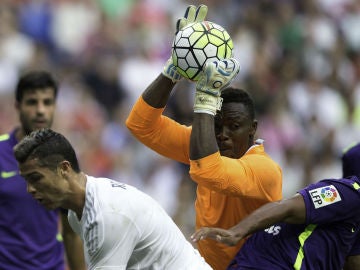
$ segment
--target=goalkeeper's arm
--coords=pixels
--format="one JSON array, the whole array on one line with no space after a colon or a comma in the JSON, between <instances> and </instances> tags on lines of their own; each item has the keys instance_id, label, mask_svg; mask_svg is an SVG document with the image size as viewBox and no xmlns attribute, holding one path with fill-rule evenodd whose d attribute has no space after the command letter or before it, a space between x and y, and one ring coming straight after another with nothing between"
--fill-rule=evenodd
<instances>
[{"instance_id":1,"label":"goalkeeper's arm","mask_svg":"<svg viewBox=\"0 0 360 270\"><path fill-rule=\"evenodd\" d=\"M196 85L195 99L194 104L194 116L190 144L190 160L196 160L208 156L218 151L214 125L214 118L217 112L221 110L222 103L221 90L227 86L235 77L238 73L240 68L238 62L232 58L206 63Z\"/></svg>"}]
</instances>

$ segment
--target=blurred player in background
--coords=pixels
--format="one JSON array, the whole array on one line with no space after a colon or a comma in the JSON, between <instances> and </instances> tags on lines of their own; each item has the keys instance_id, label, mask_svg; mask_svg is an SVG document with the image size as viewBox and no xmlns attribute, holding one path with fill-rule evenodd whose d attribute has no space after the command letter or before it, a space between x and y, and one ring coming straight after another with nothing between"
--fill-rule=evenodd
<instances>
[{"instance_id":1,"label":"blurred player in background","mask_svg":"<svg viewBox=\"0 0 360 270\"><path fill-rule=\"evenodd\" d=\"M239 65L235 59L228 59L206 64L196 87L192 127L184 126L163 115L167 103L171 92L175 85L181 78L173 64L170 58L166 64L162 73L152 82L138 99L126 121L127 126L134 136L145 145L164 156L186 164L190 164L190 175L197 184L197 196L195 205L196 215L196 228L207 226L214 226L224 228L230 228L250 213L265 203L281 199L282 185L282 177L281 168L266 154L262 141L254 139L257 126L253 102L247 92L236 88L227 86L239 71ZM240 241L235 247L228 247L212 240L200 241L198 246L200 253L211 266L217 270L225 269L244 242ZM177 32L190 23L204 20L207 13L207 8L204 4L197 8L189 5L184 17L177 21Z\"/></svg>"},{"instance_id":2,"label":"blurred player in background","mask_svg":"<svg viewBox=\"0 0 360 270\"><path fill-rule=\"evenodd\" d=\"M201 228L192 237L195 242L207 238L211 238L228 245L233 245L252 234L230 265L227 269L256 269L260 270L297 269L356 270L360 269L360 210L359 206L360 202L360 143L343 154L343 179L326 179L310 185L300 191L291 198L277 202L269 203L254 212L235 226L227 230L216 228Z\"/></svg>"},{"instance_id":3,"label":"blurred player in background","mask_svg":"<svg viewBox=\"0 0 360 270\"><path fill-rule=\"evenodd\" d=\"M65 244L68 265L71 270L79 270L86 269L81 240L72 230L67 221L66 214L58 210L48 211L27 193L25 180L19 174L19 168L12 149L24 136L37 129L48 127L52 125L55 109L58 87L56 82L48 72L38 71L33 71L23 75L18 82L15 95L15 106L19 116L20 126L15 128L11 133L0 135L0 256L0 268L8 270L64 270L66 266L64 251ZM59 230L59 224L62 229L62 234ZM61 223L58 222L61 215Z\"/></svg>"},{"instance_id":4,"label":"blurred player in background","mask_svg":"<svg viewBox=\"0 0 360 270\"><path fill-rule=\"evenodd\" d=\"M360 143L358 143L348 147L348 148L344 150L344 152L342 156L342 169L343 177L354 175L356 175L360 177Z\"/></svg>"},{"instance_id":5,"label":"blurred player in background","mask_svg":"<svg viewBox=\"0 0 360 270\"><path fill-rule=\"evenodd\" d=\"M342 156L342 165L343 177L346 177L354 175L360 179L360 143L351 146L347 148L344 152ZM357 239L358 244L357 242L353 247L351 251L348 255L345 266L342 270L355 270L360 269L360 234Z\"/></svg>"},{"instance_id":6,"label":"blurred player in background","mask_svg":"<svg viewBox=\"0 0 360 270\"><path fill-rule=\"evenodd\" d=\"M174 222L161 206L149 196L133 187L110 179L102 178L95 178L87 175L80 170L79 165L74 149L64 136L49 129L42 129L32 133L15 146L14 151L19 164L21 174L26 180L28 192L48 209L64 208L69 210L68 218L72 228L79 234L84 243L86 259L89 269L114 269L195 270L210 270L212 269L186 239Z\"/></svg>"}]
</instances>

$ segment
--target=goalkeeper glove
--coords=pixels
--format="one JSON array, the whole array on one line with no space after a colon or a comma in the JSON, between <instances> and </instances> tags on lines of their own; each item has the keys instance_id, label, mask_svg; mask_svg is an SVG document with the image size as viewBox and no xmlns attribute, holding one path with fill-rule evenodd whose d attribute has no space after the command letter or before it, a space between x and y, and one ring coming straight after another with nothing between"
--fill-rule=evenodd
<instances>
[{"instance_id":1,"label":"goalkeeper glove","mask_svg":"<svg viewBox=\"0 0 360 270\"><path fill-rule=\"evenodd\" d=\"M199 22L204 20L207 14L208 8L206 5L200 5L197 9L194 5L189 5L187 8L183 17L177 20L176 26L176 30L175 35L182 29L188 25L192 23ZM175 83L179 81L183 77L177 72L176 68L173 63L172 58L171 56L167 61L164 67L162 74L168 78L171 79L173 83Z\"/></svg>"},{"instance_id":2,"label":"goalkeeper glove","mask_svg":"<svg viewBox=\"0 0 360 270\"><path fill-rule=\"evenodd\" d=\"M172 57L170 57L167 61L164 67L162 74L168 78L172 80L173 83L175 83L181 80L182 78L182 76L178 72L175 65L173 64Z\"/></svg>"},{"instance_id":3,"label":"goalkeeper glove","mask_svg":"<svg viewBox=\"0 0 360 270\"><path fill-rule=\"evenodd\" d=\"M221 110L222 101L221 94L221 90L228 86L235 77L239 72L240 68L239 63L233 57L228 59L218 60L210 62L210 61L205 64L196 85L194 108L194 113L205 113L210 114L215 116L217 110Z\"/></svg>"},{"instance_id":4,"label":"goalkeeper glove","mask_svg":"<svg viewBox=\"0 0 360 270\"><path fill-rule=\"evenodd\" d=\"M178 19L176 26L176 30L175 35L182 29L188 25L194 23L204 21L208 11L208 7L205 5L200 5L197 9L194 5L189 5L186 10L183 18Z\"/></svg>"}]
</instances>

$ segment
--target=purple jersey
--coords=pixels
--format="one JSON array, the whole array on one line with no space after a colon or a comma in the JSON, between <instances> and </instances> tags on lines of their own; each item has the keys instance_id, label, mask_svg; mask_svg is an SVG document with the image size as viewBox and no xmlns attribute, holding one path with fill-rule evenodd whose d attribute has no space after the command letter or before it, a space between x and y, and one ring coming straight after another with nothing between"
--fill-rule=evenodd
<instances>
[{"instance_id":1,"label":"purple jersey","mask_svg":"<svg viewBox=\"0 0 360 270\"><path fill-rule=\"evenodd\" d=\"M298 192L303 196L306 207L306 224L297 225L282 223L276 224L265 230L255 233L247 240L230 265L228 269L239 269L275 270L284 269L313 270L317 269L336 270L341 269L347 256L358 254L360 244L358 240L360 227L360 181L356 176L342 179L327 179L311 185Z\"/></svg>"},{"instance_id":2,"label":"purple jersey","mask_svg":"<svg viewBox=\"0 0 360 270\"><path fill-rule=\"evenodd\" d=\"M63 244L57 240L59 219L59 215L58 211L48 211L27 193L25 180L19 174L18 165L13 153L13 148L17 142L13 132L10 134L0 135L0 269L13 270L65 270Z\"/></svg>"}]
</instances>

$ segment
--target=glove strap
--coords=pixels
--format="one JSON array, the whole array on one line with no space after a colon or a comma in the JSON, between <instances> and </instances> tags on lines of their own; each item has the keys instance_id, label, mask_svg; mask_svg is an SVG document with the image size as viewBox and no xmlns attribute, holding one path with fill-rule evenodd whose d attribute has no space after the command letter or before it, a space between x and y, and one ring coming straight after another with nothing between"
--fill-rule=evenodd
<instances>
[{"instance_id":1,"label":"glove strap","mask_svg":"<svg viewBox=\"0 0 360 270\"><path fill-rule=\"evenodd\" d=\"M196 91L195 93L194 110L195 113L206 113L215 116L217 111L221 110L222 102L222 98L218 96L216 96L206 93L200 91Z\"/></svg>"},{"instance_id":2,"label":"glove strap","mask_svg":"<svg viewBox=\"0 0 360 270\"><path fill-rule=\"evenodd\" d=\"M172 80L173 83L175 83L181 80L182 76L178 73L176 68L172 61L171 57L166 63L163 70L162 74L168 78Z\"/></svg>"}]
</instances>

